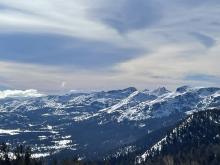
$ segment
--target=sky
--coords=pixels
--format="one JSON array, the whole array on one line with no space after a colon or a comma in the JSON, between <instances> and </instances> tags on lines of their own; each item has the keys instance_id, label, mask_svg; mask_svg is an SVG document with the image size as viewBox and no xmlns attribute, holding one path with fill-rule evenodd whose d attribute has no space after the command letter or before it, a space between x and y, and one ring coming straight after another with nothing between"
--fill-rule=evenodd
<instances>
[{"instance_id":1,"label":"sky","mask_svg":"<svg viewBox=\"0 0 220 165\"><path fill-rule=\"evenodd\" d=\"M47 93L60 93L72 90L100 90L120 88L124 88L130 86L134 86L140 89L150 89L162 86L167 86L170 90L182 85L201 86L220 86L220 16L220 0L214 0L110 0L32 0L0 0L0 90L11 89L17 89L21 90L34 89Z\"/></svg>"}]
</instances>

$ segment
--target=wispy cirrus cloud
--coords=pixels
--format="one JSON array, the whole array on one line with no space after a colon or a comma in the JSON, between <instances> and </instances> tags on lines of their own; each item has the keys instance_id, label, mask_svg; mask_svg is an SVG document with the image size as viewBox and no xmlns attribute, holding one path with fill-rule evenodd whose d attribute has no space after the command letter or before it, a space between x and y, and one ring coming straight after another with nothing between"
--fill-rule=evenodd
<instances>
[{"instance_id":1,"label":"wispy cirrus cloud","mask_svg":"<svg viewBox=\"0 0 220 165\"><path fill-rule=\"evenodd\" d=\"M18 1L14 0L0 0L0 59L1 67L0 74L1 86L7 86L11 88L35 88L49 92L61 91L62 82L66 82L62 90L90 88L112 88L131 85L139 87L161 85L165 85L172 88L184 83L196 83L218 85L218 80L213 81L212 79L205 78L195 81L195 77L188 77L196 73L201 73L204 75L212 75L218 77L220 69L218 63L219 59L220 35L219 26L220 28L219 13L220 2L217 0L212 0L208 1L204 0L173 0L169 1L159 0L141 0L137 1L129 0L120 0L116 1L108 0L96 0L92 1L88 0L68 0L64 3L59 0L50 1L46 0L31 1L27 0Z\"/></svg>"},{"instance_id":2,"label":"wispy cirrus cloud","mask_svg":"<svg viewBox=\"0 0 220 165\"><path fill-rule=\"evenodd\" d=\"M98 20L99 20L104 23L117 30L120 32L127 32L131 30L134 30L143 29L155 24L161 19L162 15L162 11L158 10L156 10L160 7L160 3L150 0L146 1L144 0L134 1L118 0L117 3L113 3L109 1L101 7L93 8L91 10L92 15L90 16Z\"/></svg>"},{"instance_id":3,"label":"wispy cirrus cloud","mask_svg":"<svg viewBox=\"0 0 220 165\"><path fill-rule=\"evenodd\" d=\"M190 34L193 35L197 40L198 38L199 42L208 48L214 46L216 42L215 39L214 39L211 37L204 34L198 33L199 32L194 32Z\"/></svg>"}]
</instances>

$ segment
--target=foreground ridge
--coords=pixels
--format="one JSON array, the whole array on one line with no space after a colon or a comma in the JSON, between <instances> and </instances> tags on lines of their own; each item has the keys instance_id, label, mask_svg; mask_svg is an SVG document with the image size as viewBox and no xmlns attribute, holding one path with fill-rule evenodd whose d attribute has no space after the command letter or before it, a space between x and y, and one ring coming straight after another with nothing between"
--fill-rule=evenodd
<instances>
[{"instance_id":1,"label":"foreground ridge","mask_svg":"<svg viewBox=\"0 0 220 165\"><path fill-rule=\"evenodd\" d=\"M141 164L151 164L154 162L158 162L156 163L170 161L175 164L179 164L184 162L190 164L194 161L194 164L217 164L220 158L220 110L214 109L216 110L210 110L198 112L188 117L178 125L164 137L154 145L142 155L136 158L136 163ZM186 159L188 160L184 160L184 156ZM170 159L165 161L164 159Z\"/></svg>"}]
</instances>

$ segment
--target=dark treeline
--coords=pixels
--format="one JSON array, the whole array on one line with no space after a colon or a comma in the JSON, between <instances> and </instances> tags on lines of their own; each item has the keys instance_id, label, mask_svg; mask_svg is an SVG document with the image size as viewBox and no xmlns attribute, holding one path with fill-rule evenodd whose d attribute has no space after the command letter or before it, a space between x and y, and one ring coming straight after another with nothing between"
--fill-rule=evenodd
<instances>
[{"instance_id":1,"label":"dark treeline","mask_svg":"<svg viewBox=\"0 0 220 165\"><path fill-rule=\"evenodd\" d=\"M70 159L70 158L63 159L59 159L59 157L54 158L51 160L52 159L40 158L32 158L32 152L31 147L26 147L22 145L16 146L17 147L7 145L6 143L1 143L0 146L0 165L94 165L101 164L105 163L103 161L99 162L88 162L90 161L85 162L79 161L78 158L74 158Z\"/></svg>"},{"instance_id":2,"label":"dark treeline","mask_svg":"<svg viewBox=\"0 0 220 165\"><path fill-rule=\"evenodd\" d=\"M5 143L1 143L0 165L45 165L49 164L54 165L134 165L134 158L138 155L132 154L128 155L101 161L80 161L76 158L71 159L69 158L60 160L59 157L49 161L46 159L39 159L31 158L31 149L28 147L24 147L21 145L17 147L12 152L9 148ZM193 147L189 150L184 149L174 154L165 154L157 155L156 157L148 158L146 162L145 162L140 165L219 165L220 159L220 144L210 144L208 145L202 145L196 148ZM10 158L13 152L14 158Z\"/></svg>"},{"instance_id":3,"label":"dark treeline","mask_svg":"<svg viewBox=\"0 0 220 165\"><path fill-rule=\"evenodd\" d=\"M44 163L39 159L32 159L31 156L31 148L29 147L25 147L22 145L20 145L14 148L12 148L8 145L5 143L1 143L0 146L0 165L40 165Z\"/></svg>"},{"instance_id":4,"label":"dark treeline","mask_svg":"<svg viewBox=\"0 0 220 165\"><path fill-rule=\"evenodd\" d=\"M191 147L187 146L186 148L182 148L182 149L175 153L158 154L158 155L154 157L150 157L144 162L139 165L219 165L220 163L220 144L202 144L199 146L195 147ZM134 165L136 155L128 154L130 155L122 156L117 158L113 158L105 162L106 163L112 165Z\"/></svg>"},{"instance_id":5,"label":"dark treeline","mask_svg":"<svg viewBox=\"0 0 220 165\"><path fill-rule=\"evenodd\" d=\"M207 145L202 145L199 147L195 148L193 147L189 150L183 150L178 152L174 154L162 154L155 157L149 158L148 158L146 162L145 162L140 165L219 165L220 163L220 145L218 144L211 144Z\"/></svg>"}]
</instances>

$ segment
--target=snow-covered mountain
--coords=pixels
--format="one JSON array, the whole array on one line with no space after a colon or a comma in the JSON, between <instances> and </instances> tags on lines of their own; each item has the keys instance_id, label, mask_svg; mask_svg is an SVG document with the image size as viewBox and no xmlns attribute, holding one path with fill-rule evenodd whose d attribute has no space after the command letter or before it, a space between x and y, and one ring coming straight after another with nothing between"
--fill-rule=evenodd
<instances>
[{"instance_id":1,"label":"snow-covered mountain","mask_svg":"<svg viewBox=\"0 0 220 165\"><path fill-rule=\"evenodd\" d=\"M146 135L150 135L156 131L163 129L177 122L193 112L209 109L220 108L220 88L208 88L198 87L194 88L186 86L182 86L175 91L170 91L163 87L153 90L146 90L140 91L133 87L120 90L103 91L71 93L64 95L51 95L47 96L43 95L29 95L28 97L9 95L0 99L0 141L6 141L9 143L21 143L33 145L36 156L38 152L48 155L50 153L63 153L67 152L84 157L100 157L105 154L127 144L134 142Z\"/></svg>"},{"instance_id":2,"label":"snow-covered mountain","mask_svg":"<svg viewBox=\"0 0 220 165\"><path fill-rule=\"evenodd\" d=\"M181 164L180 162L185 162L188 158L188 163L184 164L191 164L190 161L196 164L200 163L203 164L219 164L218 158L220 155L219 151L220 143L220 110L211 110L201 111L193 114L188 117L178 124L177 124L175 128L170 131L161 139L156 143L149 148L146 152L136 158L136 163L139 164L141 163L152 164L152 162L159 162L164 159L164 161L168 154L174 165L175 164ZM199 156L201 153L204 158L203 159ZM202 163L202 160L204 160L208 163ZM180 163L175 163L175 161L179 161ZM213 159L209 159L212 155ZM198 163L194 162L198 161Z\"/></svg>"}]
</instances>

